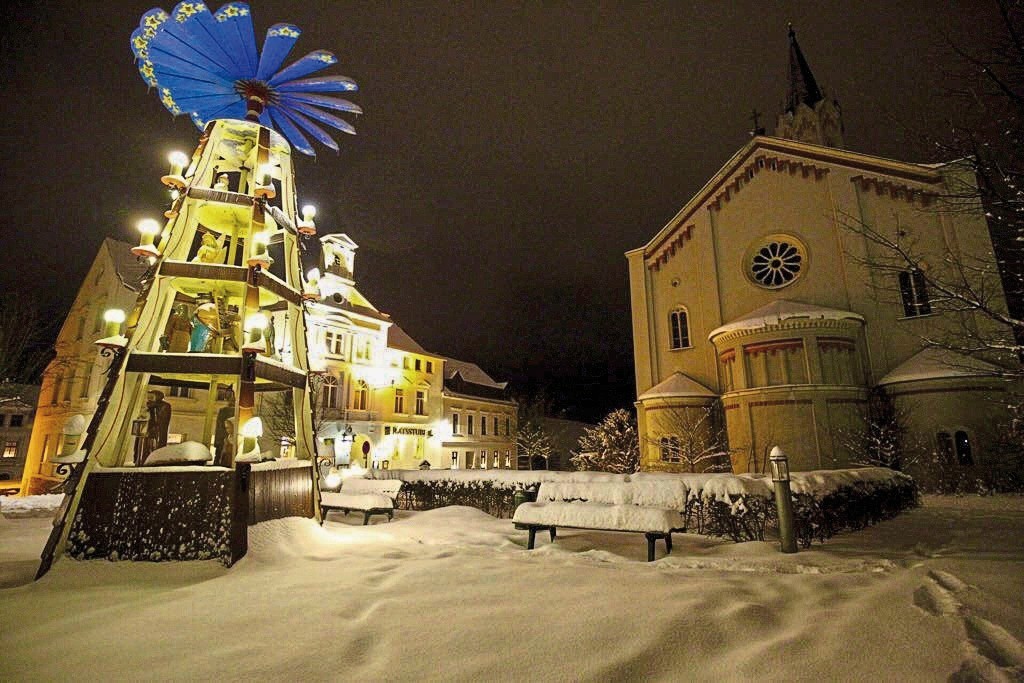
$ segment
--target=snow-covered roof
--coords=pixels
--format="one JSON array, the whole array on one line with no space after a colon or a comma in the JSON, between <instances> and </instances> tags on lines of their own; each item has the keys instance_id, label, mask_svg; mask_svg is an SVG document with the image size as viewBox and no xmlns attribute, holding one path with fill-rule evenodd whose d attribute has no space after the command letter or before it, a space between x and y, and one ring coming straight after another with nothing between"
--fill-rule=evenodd
<instances>
[{"instance_id":1,"label":"snow-covered roof","mask_svg":"<svg viewBox=\"0 0 1024 683\"><path fill-rule=\"evenodd\" d=\"M394 349L414 353L426 355L431 355L400 327L394 323L388 330L387 343L388 347Z\"/></svg>"},{"instance_id":2,"label":"snow-covered roof","mask_svg":"<svg viewBox=\"0 0 1024 683\"><path fill-rule=\"evenodd\" d=\"M755 329L779 324L785 320L796 319L849 320L864 321L863 316L854 312L780 299L754 310L743 316L712 330L708 336L709 340L722 334L733 331L747 329Z\"/></svg>"},{"instance_id":3,"label":"snow-covered roof","mask_svg":"<svg viewBox=\"0 0 1024 683\"><path fill-rule=\"evenodd\" d=\"M889 372L879 380L878 386L943 378L998 376L1002 370L993 364L946 349L927 348L918 352Z\"/></svg>"},{"instance_id":4,"label":"snow-covered roof","mask_svg":"<svg viewBox=\"0 0 1024 683\"><path fill-rule=\"evenodd\" d=\"M143 277L150 266L146 260L140 258L131 252L133 244L110 238L106 238L103 244L107 249L116 272L123 285L134 291L138 291L141 289Z\"/></svg>"},{"instance_id":5,"label":"snow-covered roof","mask_svg":"<svg viewBox=\"0 0 1024 683\"><path fill-rule=\"evenodd\" d=\"M683 373L677 371L661 382L638 396L638 400L645 400L659 398L698 397L717 397L717 394L707 387Z\"/></svg>"},{"instance_id":6,"label":"snow-covered roof","mask_svg":"<svg viewBox=\"0 0 1024 683\"><path fill-rule=\"evenodd\" d=\"M453 379L457 373L466 382L470 383L498 389L505 389L508 382L497 382L492 378L476 364L447 357L444 357L444 375L445 379Z\"/></svg>"}]
</instances>

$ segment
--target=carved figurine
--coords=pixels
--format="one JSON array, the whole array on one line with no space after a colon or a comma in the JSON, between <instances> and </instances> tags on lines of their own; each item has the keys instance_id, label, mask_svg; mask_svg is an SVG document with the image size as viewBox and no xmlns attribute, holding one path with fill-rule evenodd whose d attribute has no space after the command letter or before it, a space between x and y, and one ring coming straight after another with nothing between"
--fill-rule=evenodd
<instances>
[{"instance_id":1,"label":"carved figurine","mask_svg":"<svg viewBox=\"0 0 1024 683\"><path fill-rule=\"evenodd\" d=\"M222 352L226 352L232 351L236 353L240 352L242 335L241 322L241 317L238 311L238 306L234 305L228 305L223 313L220 314L220 333L223 338L223 347Z\"/></svg>"},{"instance_id":2,"label":"carved figurine","mask_svg":"<svg viewBox=\"0 0 1024 683\"><path fill-rule=\"evenodd\" d=\"M220 238L215 238L211 232L205 232L202 237L202 241L201 245L192 261L194 263L223 264L225 260L227 250L224 246L226 235L221 234Z\"/></svg>"},{"instance_id":3,"label":"carved figurine","mask_svg":"<svg viewBox=\"0 0 1024 683\"><path fill-rule=\"evenodd\" d=\"M215 304L207 302L198 306L193 316L190 343L188 351L194 353L210 352L214 340L219 331L219 316Z\"/></svg>"},{"instance_id":4,"label":"carved figurine","mask_svg":"<svg viewBox=\"0 0 1024 683\"><path fill-rule=\"evenodd\" d=\"M163 392L156 390L148 391L146 405L148 416L144 453L140 464L144 464L150 453L167 445L169 426L171 415L171 405L165 401Z\"/></svg>"},{"instance_id":5,"label":"carved figurine","mask_svg":"<svg viewBox=\"0 0 1024 683\"><path fill-rule=\"evenodd\" d=\"M174 308L167 327L168 350L173 353L183 353L189 351L190 341L193 326L189 319L187 307L183 304L178 304Z\"/></svg>"}]
</instances>

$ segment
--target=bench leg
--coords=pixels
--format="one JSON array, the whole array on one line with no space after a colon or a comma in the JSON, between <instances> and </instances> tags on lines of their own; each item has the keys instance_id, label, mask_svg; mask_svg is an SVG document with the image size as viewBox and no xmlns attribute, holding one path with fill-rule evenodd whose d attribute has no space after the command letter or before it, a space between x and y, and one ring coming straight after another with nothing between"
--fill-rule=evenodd
<instances>
[{"instance_id":1,"label":"bench leg","mask_svg":"<svg viewBox=\"0 0 1024 683\"><path fill-rule=\"evenodd\" d=\"M654 561L655 557L655 542L658 537L656 534L648 533L644 533L647 541L647 561L650 562Z\"/></svg>"},{"instance_id":2,"label":"bench leg","mask_svg":"<svg viewBox=\"0 0 1024 683\"><path fill-rule=\"evenodd\" d=\"M528 550L534 549L535 545L536 527L531 526L528 530Z\"/></svg>"},{"instance_id":3,"label":"bench leg","mask_svg":"<svg viewBox=\"0 0 1024 683\"><path fill-rule=\"evenodd\" d=\"M364 520L363 525L368 525L370 514L369 512L364 512Z\"/></svg>"},{"instance_id":4,"label":"bench leg","mask_svg":"<svg viewBox=\"0 0 1024 683\"><path fill-rule=\"evenodd\" d=\"M389 522L393 520L394 513L393 510L389 510L387 514L388 514L388 520Z\"/></svg>"},{"instance_id":5,"label":"bench leg","mask_svg":"<svg viewBox=\"0 0 1024 683\"><path fill-rule=\"evenodd\" d=\"M556 538L556 528L554 527L550 527L549 530L550 538L551 542L554 542Z\"/></svg>"},{"instance_id":6,"label":"bench leg","mask_svg":"<svg viewBox=\"0 0 1024 683\"><path fill-rule=\"evenodd\" d=\"M665 537L665 541L667 553L670 554L672 551L672 540L671 533L668 533Z\"/></svg>"}]
</instances>

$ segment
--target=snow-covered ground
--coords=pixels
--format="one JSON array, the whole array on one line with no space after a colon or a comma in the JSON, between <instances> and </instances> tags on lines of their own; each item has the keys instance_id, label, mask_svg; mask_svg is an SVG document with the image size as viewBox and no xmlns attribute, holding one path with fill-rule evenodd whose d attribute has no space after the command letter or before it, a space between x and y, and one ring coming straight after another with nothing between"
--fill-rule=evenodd
<instances>
[{"instance_id":1,"label":"snow-covered ground","mask_svg":"<svg viewBox=\"0 0 1024 683\"><path fill-rule=\"evenodd\" d=\"M186 679L235 680L740 680L948 680L1013 680L1024 675L1024 497L932 498L921 508L862 532L842 535L795 555L779 555L775 543L734 543L690 535L676 536L673 554L648 564L642 535L564 530L553 545L539 538L537 551L525 551L526 533L471 507L400 514L394 522L360 526L361 516L334 517L322 528L307 520L279 520L251 528L249 555L230 570L214 562L158 564L60 561L40 582L30 582L50 523L46 517L0 518L0 680L101 680Z\"/></svg>"}]
</instances>

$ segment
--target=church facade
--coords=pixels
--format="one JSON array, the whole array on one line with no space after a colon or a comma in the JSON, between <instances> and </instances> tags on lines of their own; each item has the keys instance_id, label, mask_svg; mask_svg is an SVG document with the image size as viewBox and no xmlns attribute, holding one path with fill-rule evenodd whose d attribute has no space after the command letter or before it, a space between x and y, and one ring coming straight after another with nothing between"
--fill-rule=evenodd
<instances>
[{"instance_id":1,"label":"church facade","mask_svg":"<svg viewBox=\"0 0 1024 683\"><path fill-rule=\"evenodd\" d=\"M628 253L642 469L703 471L710 460L691 457L709 442L728 443L722 457L734 472L765 472L770 447L780 445L797 471L843 467L859 461L870 403L880 395L895 405L911 441L968 466L991 446L1005 388L994 376L995 365L929 348L926 342L961 326L985 327L987 320L939 311L920 271L876 267L887 255L863 233L865 228L911 243L923 259L921 268L946 268L951 261L980 264L970 276L982 278L1002 296L987 224L980 204L953 212L943 210L941 199L975 180L963 164L921 165L844 150L840 106L821 92L791 31L789 101L773 136L756 133L647 244Z\"/></svg>"}]
</instances>

